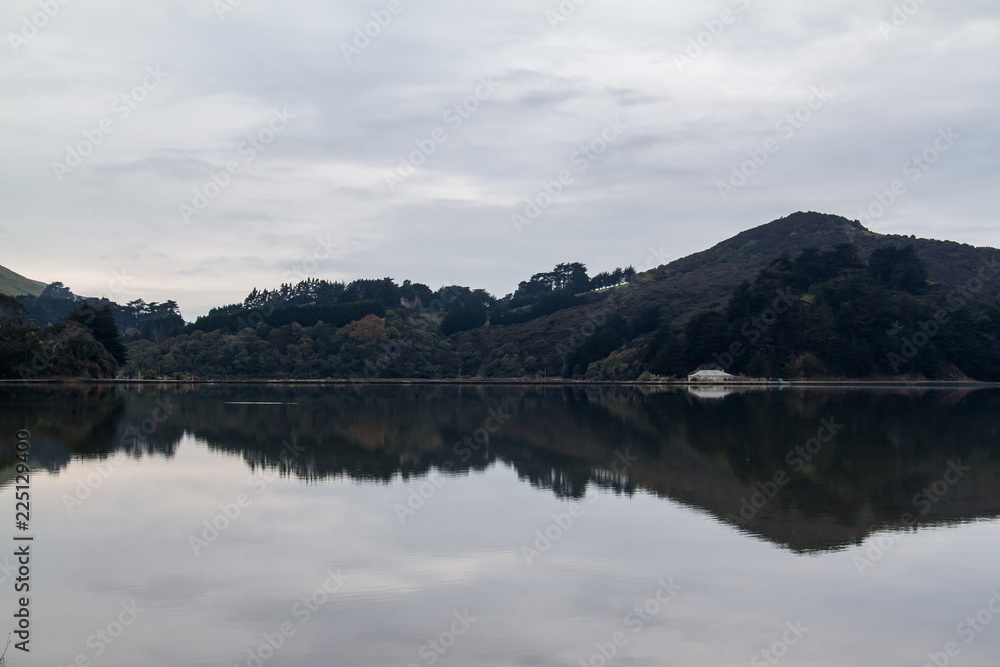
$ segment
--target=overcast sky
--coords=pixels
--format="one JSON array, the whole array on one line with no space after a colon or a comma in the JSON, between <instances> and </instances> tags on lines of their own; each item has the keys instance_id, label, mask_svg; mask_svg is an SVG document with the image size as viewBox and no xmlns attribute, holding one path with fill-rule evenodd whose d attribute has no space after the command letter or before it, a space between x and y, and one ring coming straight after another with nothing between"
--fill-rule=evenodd
<instances>
[{"instance_id":1,"label":"overcast sky","mask_svg":"<svg viewBox=\"0 0 1000 667\"><path fill-rule=\"evenodd\" d=\"M344 0L334 3L251 0L68 0L3 0L0 26L0 264L41 282L62 281L79 294L178 301L187 320L260 289L310 276L334 280L381 277L482 287L501 297L529 276L564 261L584 261L592 273L628 265L642 269L701 250L739 232L801 209L858 217L868 208L870 229L1000 247L997 220L1000 12L995 0L849 2L578 0ZM898 180L896 195L875 196Z\"/></svg>"}]
</instances>

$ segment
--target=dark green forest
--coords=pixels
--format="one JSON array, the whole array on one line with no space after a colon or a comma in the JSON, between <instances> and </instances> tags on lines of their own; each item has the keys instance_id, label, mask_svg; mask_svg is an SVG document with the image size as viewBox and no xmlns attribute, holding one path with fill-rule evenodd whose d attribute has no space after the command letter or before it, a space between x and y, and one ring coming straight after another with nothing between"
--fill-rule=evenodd
<instances>
[{"instance_id":1,"label":"dark green forest","mask_svg":"<svg viewBox=\"0 0 1000 667\"><path fill-rule=\"evenodd\" d=\"M583 263L564 263L519 283L516 291L498 299L482 289L448 285L435 291L422 284L388 278L339 282L311 279L270 290L253 289L241 303L219 307L187 324L174 301L114 303L105 299L82 299L57 282L37 297L4 297L0 305L0 377L82 377L331 379L418 378L560 378L625 380L682 377L699 368L720 368L734 374L764 378L908 378L1000 380L1000 310L997 299L998 267L993 251L944 242L876 235L841 217L799 213L746 232L705 252L641 272L629 267L590 275Z\"/></svg>"},{"instance_id":2,"label":"dark green forest","mask_svg":"<svg viewBox=\"0 0 1000 667\"><path fill-rule=\"evenodd\" d=\"M843 244L829 251L807 249L794 259L785 255L775 260L752 281L743 281L723 308L698 312L682 328L666 323L659 328L645 355L651 374L682 375L703 364L752 377L836 377L857 378L914 374L930 378L970 377L992 381L1000 380L1000 310L995 302L977 300L976 285L954 288L928 282L926 266L917 256L913 246L887 246L874 251L867 265L861 262L853 245Z\"/></svg>"}]
</instances>

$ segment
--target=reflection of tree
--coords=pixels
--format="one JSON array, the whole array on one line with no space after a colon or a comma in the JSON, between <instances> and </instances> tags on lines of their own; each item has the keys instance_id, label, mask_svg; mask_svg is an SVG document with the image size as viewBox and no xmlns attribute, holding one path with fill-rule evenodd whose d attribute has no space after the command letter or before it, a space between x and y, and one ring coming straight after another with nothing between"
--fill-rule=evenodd
<instances>
[{"instance_id":1,"label":"reflection of tree","mask_svg":"<svg viewBox=\"0 0 1000 667\"><path fill-rule=\"evenodd\" d=\"M26 429L31 434L33 459L51 470L61 469L69 460L71 453L98 454L113 445L117 426L124 411L124 403L112 388L91 386L34 389L23 389L6 386L0 388L0 403L5 407L0 413L0 442L3 446L3 464L12 460L17 430Z\"/></svg>"},{"instance_id":2,"label":"reflection of tree","mask_svg":"<svg viewBox=\"0 0 1000 667\"><path fill-rule=\"evenodd\" d=\"M919 522L958 521L997 514L1000 472L995 455L1000 444L1000 392L752 392L700 403L673 392L649 395L625 389L460 387L372 388L364 389L221 385L166 390L96 388L5 389L4 435L25 427L62 444L67 453L101 457L117 451L171 455L185 430L215 450L240 455L252 469L266 468L311 481L342 477L380 483L423 475L434 469L462 475L500 463L514 468L520 479L565 498L581 498L592 484L621 494L642 490L698 508L797 550L835 548L860 539L879 526L896 523L904 512L915 510L911 499L958 459L973 467L967 483L959 484ZM740 501L780 471L788 473L791 481L750 521L739 521ZM792 470L788 454L817 434L822 419L832 419L844 427L802 470ZM478 429L484 429L491 408L513 416L483 444L469 448ZM170 417L161 423L150 420L163 405L170 406Z\"/></svg>"},{"instance_id":3,"label":"reflection of tree","mask_svg":"<svg viewBox=\"0 0 1000 667\"><path fill-rule=\"evenodd\" d=\"M12 460L17 430L26 429L31 433L33 462L54 471L62 469L74 455L91 458L102 458L120 450L134 456L155 452L170 455L181 433L176 425L171 433L169 420L150 428L149 423L143 429L143 422L151 417L151 412L140 412L144 407L131 400L127 392L104 385L35 385L30 387L0 386L0 403L5 407L0 413L0 441L3 467L9 465Z\"/></svg>"}]
</instances>

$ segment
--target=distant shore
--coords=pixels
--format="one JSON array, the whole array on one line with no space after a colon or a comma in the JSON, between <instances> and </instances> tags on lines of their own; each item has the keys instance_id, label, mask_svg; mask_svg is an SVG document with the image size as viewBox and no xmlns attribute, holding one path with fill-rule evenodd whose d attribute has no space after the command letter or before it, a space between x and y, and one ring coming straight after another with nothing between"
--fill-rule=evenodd
<instances>
[{"instance_id":1,"label":"distant shore","mask_svg":"<svg viewBox=\"0 0 1000 667\"><path fill-rule=\"evenodd\" d=\"M461 378L441 379L397 378L300 380L296 379L98 379L72 378L42 378L38 379L0 379L0 385L89 384L104 385L245 385L302 386L513 386L560 386L675 387L679 388L734 391L750 388L903 388L944 389L967 388L971 389L1000 387L1000 382L982 382L970 380L943 381L939 380L774 380L715 382L676 380L579 380L560 378Z\"/></svg>"}]
</instances>

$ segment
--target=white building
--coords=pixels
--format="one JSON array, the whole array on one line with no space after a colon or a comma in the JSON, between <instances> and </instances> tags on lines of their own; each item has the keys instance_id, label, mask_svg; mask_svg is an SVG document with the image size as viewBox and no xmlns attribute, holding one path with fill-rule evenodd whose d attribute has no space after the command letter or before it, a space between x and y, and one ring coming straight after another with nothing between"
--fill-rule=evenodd
<instances>
[{"instance_id":1,"label":"white building","mask_svg":"<svg viewBox=\"0 0 1000 667\"><path fill-rule=\"evenodd\" d=\"M721 370L701 370L688 375L688 382L708 382L715 383L728 382L733 380L736 377Z\"/></svg>"}]
</instances>

